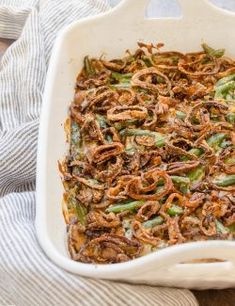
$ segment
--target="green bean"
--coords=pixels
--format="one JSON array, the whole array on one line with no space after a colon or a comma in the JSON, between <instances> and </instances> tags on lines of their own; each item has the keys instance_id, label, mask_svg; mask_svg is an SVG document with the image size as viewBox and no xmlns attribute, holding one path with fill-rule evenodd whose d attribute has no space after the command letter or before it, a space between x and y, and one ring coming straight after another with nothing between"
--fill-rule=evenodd
<instances>
[{"instance_id":1,"label":"green bean","mask_svg":"<svg viewBox=\"0 0 235 306\"><path fill-rule=\"evenodd\" d=\"M199 157L203 154L204 150L200 148L193 148L189 150L188 153L196 155L198 157ZM180 158L182 159L180 160L186 161L190 160L190 157L186 156L184 156Z\"/></svg>"},{"instance_id":2,"label":"green bean","mask_svg":"<svg viewBox=\"0 0 235 306\"><path fill-rule=\"evenodd\" d=\"M176 186L180 191L181 192L184 194L186 194L187 193L189 188L190 180L188 177L175 176L171 176L172 182L177 185Z\"/></svg>"},{"instance_id":3,"label":"green bean","mask_svg":"<svg viewBox=\"0 0 235 306\"><path fill-rule=\"evenodd\" d=\"M160 84L165 82L164 78L158 75L156 77L157 84L158 82Z\"/></svg>"},{"instance_id":4,"label":"green bean","mask_svg":"<svg viewBox=\"0 0 235 306\"><path fill-rule=\"evenodd\" d=\"M177 56L171 56L170 59L172 60L172 64L175 65L177 65L179 61L179 57Z\"/></svg>"},{"instance_id":5,"label":"green bean","mask_svg":"<svg viewBox=\"0 0 235 306\"><path fill-rule=\"evenodd\" d=\"M225 161L225 164L231 165L235 164L235 158L231 157L227 157L229 158L225 159L224 163Z\"/></svg>"},{"instance_id":6,"label":"green bean","mask_svg":"<svg viewBox=\"0 0 235 306\"><path fill-rule=\"evenodd\" d=\"M119 131L125 128L124 122L115 122L114 125L115 129L117 129Z\"/></svg>"},{"instance_id":7,"label":"green bean","mask_svg":"<svg viewBox=\"0 0 235 306\"><path fill-rule=\"evenodd\" d=\"M144 222L142 224L144 228L151 228L155 226L160 225L164 222L164 219L160 216L158 216L154 218Z\"/></svg>"},{"instance_id":8,"label":"green bean","mask_svg":"<svg viewBox=\"0 0 235 306\"><path fill-rule=\"evenodd\" d=\"M133 232L131 226L131 220L125 220L125 218L122 222L122 226L123 226L125 234L124 234L126 238L131 239L133 235Z\"/></svg>"},{"instance_id":9,"label":"green bean","mask_svg":"<svg viewBox=\"0 0 235 306\"><path fill-rule=\"evenodd\" d=\"M84 60L84 64L85 70L87 76L91 76L95 74L95 70L93 66L91 61L88 56L85 56Z\"/></svg>"},{"instance_id":10,"label":"green bean","mask_svg":"<svg viewBox=\"0 0 235 306\"><path fill-rule=\"evenodd\" d=\"M126 120L121 122L116 122L115 121L114 126L118 131L127 127L128 126L130 126L135 124L139 121L136 119L128 119L130 120ZM121 135L126 133L122 132L121 131Z\"/></svg>"},{"instance_id":11,"label":"green bean","mask_svg":"<svg viewBox=\"0 0 235 306\"><path fill-rule=\"evenodd\" d=\"M220 221L216 220L215 221L216 229L218 233L225 234L226 234L230 231L229 228L225 227Z\"/></svg>"},{"instance_id":12,"label":"green bean","mask_svg":"<svg viewBox=\"0 0 235 306\"><path fill-rule=\"evenodd\" d=\"M164 204L168 197L168 195L166 195L162 197L159 201L160 204Z\"/></svg>"},{"instance_id":13,"label":"green bean","mask_svg":"<svg viewBox=\"0 0 235 306\"><path fill-rule=\"evenodd\" d=\"M129 120L125 120L125 125L133 125L137 123L139 121L136 119L127 119Z\"/></svg>"},{"instance_id":14,"label":"green bean","mask_svg":"<svg viewBox=\"0 0 235 306\"><path fill-rule=\"evenodd\" d=\"M143 205L144 205L145 201L135 201L127 203L126 203L114 205L111 206L106 209L107 212L112 212L117 213L125 211L131 211L135 210Z\"/></svg>"},{"instance_id":15,"label":"green bean","mask_svg":"<svg viewBox=\"0 0 235 306\"><path fill-rule=\"evenodd\" d=\"M113 141L113 139L111 135L107 135L106 138L106 139L108 143L112 143Z\"/></svg>"},{"instance_id":16,"label":"green bean","mask_svg":"<svg viewBox=\"0 0 235 306\"><path fill-rule=\"evenodd\" d=\"M210 47L205 43L204 44L203 42L202 47L205 53L209 55L210 56L214 57L219 58L223 56L225 52L225 49L217 49L217 50Z\"/></svg>"},{"instance_id":17,"label":"green bean","mask_svg":"<svg viewBox=\"0 0 235 306\"><path fill-rule=\"evenodd\" d=\"M234 94L230 93L232 94L228 93L225 98L225 100L230 101L235 99L235 98Z\"/></svg>"},{"instance_id":18,"label":"green bean","mask_svg":"<svg viewBox=\"0 0 235 306\"><path fill-rule=\"evenodd\" d=\"M169 59L171 59L173 65L177 65L179 60L179 56L175 55L174 55L167 57L162 56L158 54L155 54L151 56L154 58L154 62L158 63L162 63L167 62L168 65L169 63Z\"/></svg>"},{"instance_id":19,"label":"green bean","mask_svg":"<svg viewBox=\"0 0 235 306\"><path fill-rule=\"evenodd\" d=\"M173 183L182 184L188 184L190 183L190 179L188 177L178 176L173 176L172 174L171 178Z\"/></svg>"},{"instance_id":20,"label":"green bean","mask_svg":"<svg viewBox=\"0 0 235 306\"><path fill-rule=\"evenodd\" d=\"M74 209L79 222L83 225L85 224L87 211L86 207L83 204L79 203L78 202L75 197L75 194L73 194L77 188L75 189L75 188L70 190L70 194L68 198L68 206L73 207Z\"/></svg>"},{"instance_id":21,"label":"green bean","mask_svg":"<svg viewBox=\"0 0 235 306\"><path fill-rule=\"evenodd\" d=\"M204 168L199 166L200 167L195 167L197 168L193 169L187 173L187 177L189 178L191 182L199 181L202 180L203 176L204 178L205 173Z\"/></svg>"},{"instance_id":22,"label":"green bean","mask_svg":"<svg viewBox=\"0 0 235 306\"><path fill-rule=\"evenodd\" d=\"M189 150L188 153L196 155L198 157L200 157L204 152L204 150L200 148L193 148Z\"/></svg>"},{"instance_id":23,"label":"green bean","mask_svg":"<svg viewBox=\"0 0 235 306\"><path fill-rule=\"evenodd\" d=\"M123 130L119 133L123 136L146 136L153 137L155 140L155 146L160 147L164 146L165 142L165 137L161 134L157 132L153 132L148 130L136 129L126 129L124 130Z\"/></svg>"},{"instance_id":24,"label":"green bean","mask_svg":"<svg viewBox=\"0 0 235 306\"><path fill-rule=\"evenodd\" d=\"M74 157L78 158L82 156L81 145L81 140L80 129L79 125L75 122L72 121L70 128L70 154Z\"/></svg>"},{"instance_id":25,"label":"green bean","mask_svg":"<svg viewBox=\"0 0 235 306\"><path fill-rule=\"evenodd\" d=\"M218 150L223 140L225 139L226 135L227 134L222 133L218 133L216 134L215 134L211 136L207 139L207 142L209 146L216 150Z\"/></svg>"},{"instance_id":26,"label":"green bean","mask_svg":"<svg viewBox=\"0 0 235 306\"><path fill-rule=\"evenodd\" d=\"M230 186L235 184L235 175L228 175L223 178L218 180L216 180L213 182L218 186L225 187Z\"/></svg>"},{"instance_id":27,"label":"green bean","mask_svg":"<svg viewBox=\"0 0 235 306\"><path fill-rule=\"evenodd\" d=\"M129 155L133 155L136 151L136 148L133 141L131 137L127 137L126 140L125 152Z\"/></svg>"},{"instance_id":28,"label":"green bean","mask_svg":"<svg viewBox=\"0 0 235 306\"><path fill-rule=\"evenodd\" d=\"M140 93L148 94L149 91L147 89L141 88L137 88L136 91Z\"/></svg>"},{"instance_id":29,"label":"green bean","mask_svg":"<svg viewBox=\"0 0 235 306\"><path fill-rule=\"evenodd\" d=\"M234 233L235 231L235 223L232 224L227 227L228 228L230 232Z\"/></svg>"},{"instance_id":30,"label":"green bean","mask_svg":"<svg viewBox=\"0 0 235 306\"><path fill-rule=\"evenodd\" d=\"M131 79L133 75L132 73L128 73L124 74L116 72L112 72L111 76L112 78L113 79L118 82L123 84L130 83Z\"/></svg>"},{"instance_id":31,"label":"green bean","mask_svg":"<svg viewBox=\"0 0 235 306\"><path fill-rule=\"evenodd\" d=\"M80 143L80 130L79 125L75 122L73 121L71 124L71 144L75 145L79 145Z\"/></svg>"},{"instance_id":32,"label":"green bean","mask_svg":"<svg viewBox=\"0 0 235 306\"><path fill-rule=\"evenodd\" d=\"M231 74L231 75L224 77L217 81L218 82L214 85L217 87L218 87L227 83L231 81L235 81L235 74Z\"/></svg>"},{"instance_id":33,"label":"green bean","mask_svg":"<svg viewBox=\"0 0 235 306\"><path fill-rule=\"evenodd\" d=\"M235 113L229 113L226 115L226 119L229 123L234 124L235 122Z\"/></svg>"},{"instance_id":34,"label":"green bean","mask_svg":"<svg viewBox=\"0 0 235 306\"><path fill-rule=\"evenodd\" d=\"M125 152L129 155L131 155L135 154L136 150L133 146L130 146L125 148Z\"/></svg>"},{"instance_id":35,"label":"green bean","mask_svg":"<svg viewBox=\"0 0 235 306\"><path fill-rule=\"evenodd\" d=\"M176 117L179 119L184 120L186 117L186 113L185 113L181 111L176 111Z\"/></svg>"},{"instance_id":36,"label":"green bean","mask_svg":"<svg viewBox=\"0 0 235 306\"><path fill-rule=\"evenodd\" d=\"M120 83L116 84L112 84L110 87L113 89L122 88L130 88L131 87L130 83Z\"/></svg>"},{"instance_id":37,"label":"green bean","mask_svg":"<svg viewBox=\"0 0 235 306\"><path fill-rule=\"evenodd\" d=\"M78 218L78 219L82 225L84 225L86 221L86 217L87 211L86 207L81 204L76 204L76 214Z\"/></svg>"},{"instance_id":38,"label":"green bean","mask_svg":"<svg viewBox=\"0 0 235 306\"><path fill-rule=\"evenodd\" d=\"M98 180L94 179L88 179L87 182L92 185L99 185L100 183Z\"/></svg>"},{"instance_id":39,"label":"green bean","mask_svg":"<svg viewBox=\"0 0 235 306\"><path fill-rule=\"evenodd\" d=\"M229 146L230 144L231 146L231 141L225 139L221 142L220 146L221 148L225 148Z\"/></svg>"},{"instance_id":40,"label":"green bean","mask_svg":"<svg viewBox=\"0 0 235 306\"><path fill-rule=\"evenodd\" d=\"M235 81L230 81L230 82L223 84L225 85L220 85L219 87L215 87L215 99L221 99L232 100L234 99L234 95L228 96L229 95L229 91L234 90L235 88Z\"/></svg>"},{"instance_id":41,"label":"green bean","mask_svg":"<svg viewBox=\"0 0 235 306\"><path fill-rule=\"evenodd\" d=\"M108 127L107 123L104 117L105 116L100 115L96 115L96 120L97 120L100 127L101 128L105 129L106 128Z\"/></svg>"},{"instance_id":42,"label":"green bean","mask_svg":"<svg viewBox=\"0 0 235 306\"><path fill-rule=\"evenodd\" d=\"M149 67L153 66L153 63L150 57L146 56L142 56L141 58L144 62L147 67Z\"/></svg>"},{"instance_id":43,"label":"green bean","mask_svg":"<svg viewBox=\"0 0 235 306\"><path fill-rule=\"evenodd\" d=\"M175 216L183 214L184 211L183 208L177 205L172 205L169 209L168 207L167 213L171 216Z\"/></svg>"},{"instance_id":44,"label":"green bean","mask_svg":"<svg viewBox=\"0 0 235 306\"><path fill-rule=\"evenodd\" d=\"M234 93L231 94L231 91L234 91L235 87L235 74L232 74L221 79L216 83L215 88L215 97L216 99L220 99L233 100L235 97L234 98Z\"/></svg>"}]
</instances>

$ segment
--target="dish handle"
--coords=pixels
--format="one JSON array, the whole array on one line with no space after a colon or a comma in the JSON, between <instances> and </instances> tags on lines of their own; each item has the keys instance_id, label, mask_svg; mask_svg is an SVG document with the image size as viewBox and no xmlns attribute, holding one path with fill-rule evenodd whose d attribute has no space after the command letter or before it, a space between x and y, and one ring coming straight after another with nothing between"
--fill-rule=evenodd
<instances>
[{"instance_id":1,"label":"dish handle","mask_svg":"<svg viewBox=\"0 0 235 306\"><path fill-rule=\"evenodd\" d=\"M225 280L231 283L235 284L235 242L231 241L209 241L205 242L187 243L185 244L167 248L158 253L158 256L149 260L148 265L146 265L145 272L135 276L135 280L142 279L142 275L144 274L146 278L153 282L160 277L162 281L166 280L177 279L180 281L193 281L202 279L206 281L216 281L214 282Z\"/></svg>"},{"instance_id":2,"label":"dish handle","mask_svg":"<svg viewBox=\"0 0 235 306\"><path fill-rule=\"evenodd\" d=\"M235 13L224 10L214 5L208 0L177 0L181 6L182 12L182 17L179 19L188 19L190 20L195 19L195 12L197 15L200 11L200 19L204 19L204 18L213 20L215 16L221 15L222 14L226 14L227 16L231 15L235 18ZM126 17L131 20L137 20L142 19L145 15L146 9L150 1L151 0L122 0L114 9L117 13L122 15L122 19Z\"/></svg>"}]
</instances>

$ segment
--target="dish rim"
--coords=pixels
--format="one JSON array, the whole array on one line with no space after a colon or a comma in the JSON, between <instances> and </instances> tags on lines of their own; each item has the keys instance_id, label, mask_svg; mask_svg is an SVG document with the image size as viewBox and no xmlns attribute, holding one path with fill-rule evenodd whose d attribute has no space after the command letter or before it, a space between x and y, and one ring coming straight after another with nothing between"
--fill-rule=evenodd
<instances>
[{"instance_id":1,"label":"dish rim","mask_svg":"<svg viewBox=\"0 0 235 306\"><path fill-rule=\"evenodd\" d=\"M46 154L44 154L44 143L47 143L48 137L47 128L51 106L50 97L52 93L50 86L51 81L55 76L54 68L57 62L58 55L55 51L59 49L65 37L69 32L74 30L79 26L98 20L115 13L120 9L124 7L125 1L123 1L114 8L108 11L95 16L90 16L78 21L73 22L59 32L53 47L46 79L41 112L40 121L38 142L37 157L36 188L36 219L35 223L37 236L41 246L48 257L58 265L71 272L87 276L98 277L102 276L111 277L122 272L134 272L137 268L154 262L158 263L162 262L162 266L166 262L166 258L175 254L176 256L188 251L199 250L207 251L219 249L235 250L235 241L221 240L188 242L183 244L169 246L165 248L126 262L111 264L100 264L84 263L72 260L72 259L61 254L55 247L47 234L46 217L46 206L39 203L46 202L45 184L43 182L43 171L46 160ZM204 0L214 9L225 15L231 15L235 16L235 12L231 12L217 7L207 0ZM200 263L200 265L222 265L223 263ZM181 20L182 16L178 17L170 18L169 19ZM205 257L202 253L198 258ZM158 20L164 20L167 18L158 18ZM191 263L183 265L193 265Z\"/></svg>"}]
</instances>

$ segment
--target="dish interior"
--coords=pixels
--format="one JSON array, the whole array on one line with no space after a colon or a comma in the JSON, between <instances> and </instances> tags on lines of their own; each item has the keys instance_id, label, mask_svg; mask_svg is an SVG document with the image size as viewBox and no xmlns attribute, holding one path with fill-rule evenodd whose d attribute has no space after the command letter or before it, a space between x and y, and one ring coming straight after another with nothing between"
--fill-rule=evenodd
<instances>
[{"instance_id":1,"label":"dish interior","mask_svg":"<svg viewBox=\"0 0 235 306\"><path fill-rule=\"evenodd\" d=\"M45 92L41 133L41 151L38 175L39 188L41 204L38 223L43 230L47 237L59 254L68 257L67 249L64 241L65 227L61 206L61 201L63 193L63 188L58 172L58 166L57 162L67 152L67 146L65 142L64 123L68 113L68 108L73 98L74 92L74 85L77 74L81 69L83 64L83 59L88 53L92 58L103 54L109 59L121 57L125 49L135 50L137 41L153 42L164 42L166 50L177 50L183 52L195 51L202 42L206 42L213 47L222 47L226 49L226 54L231 57L235 57L235 45L234 32L227 29L234 28L235 22L234 16L224 15L213 9L209 18L205 12L198 13L191 23L192 16L188 16L181 18L159 20L145 20L141 17L129 14L117 9L107 16L90 19L70 25L58 38L52 56ZM215 21L217 25L216 32L214 25ZM122 23L118 22L122 15ZM208 23L207 17L211 20Z\"/></svg>"}]
</instances>

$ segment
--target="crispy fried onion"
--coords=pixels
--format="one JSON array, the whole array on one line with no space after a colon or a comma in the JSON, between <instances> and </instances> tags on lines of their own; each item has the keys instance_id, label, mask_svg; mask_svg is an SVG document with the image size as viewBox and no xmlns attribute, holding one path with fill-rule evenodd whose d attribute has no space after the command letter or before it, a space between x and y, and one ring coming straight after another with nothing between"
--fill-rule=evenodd
<instances>
[{"instance_id":1,"label":"crispy fried onion","mask_svg":"<svg viewBox=\"0 0 235 306\"><path fill-rule=\"evenodd\" d=\"M147 117L148 113L147 109L145 107L141 106L115 106L107 111L107 116L108 120L113 121L119 121L137 119L137 120L141 119L145 119Z\"/></svg>"},{"instance_id":2,"label":"crispy fried onion","mask_svg":"<svg viewBox=\"0 0 235 306\"><path fill-rule=\"evenodd\" d=\"M71 171L70 170L68 166L67 160L66 159L62 161L58 161L58 167L60 172L62 176L64 181L67 181L72 179Z\"/></svg>"},{"instance_id":3,"label":"crispy fried onion","mask_svg":"<svg viewBox=\"0 0 235 306\"><path fill-rule=\"evenodd\" d=\"M158 103L156 105L155 110L156 114L160 115L167 114L170 106L175 106L177 103L178 102L174 99L170 97L166 97L158 95Z\"/></svg>"},{"instance_id":4,"label":"crispy fried onion","mask_svg":"<svg viewBox=\"0 0 235 306\"><path fill-rule=\"evenodd\" d=\"M95 148L92 153L92 162L94 163L98 163L106 161L112 158L113 157L120 155L124 150L124 146L119 142L112 142L114 143L110 144L101 145Z\"/></svg>"},{"instance_id":5,"label":"crispy fried onion","mask_svg":"<svg viewBox=\"0 0 235 306\"><path fill-rule=\"evenodd\" d=\"M151 170L141 176L138 176L131 179L127 185L126 190L126 192L131 198L139 200L146 200L153 201L161 199L164 195L168 194L172 189L173 188L173 184L171 178L167 174L165 171L157 170ZM157 191L157 183L163 179L164 185L163 187L159 187L160 191Z\"/></svg>"},{"instance_id":6,"label":"crispy fried onion","mask_svg":"<svg viewBox=\"0 0 235 306\"><path fill-rule=\"evenodd\" d=\"M146 105L151 105L155 102L155 98L154 94L149 93L145 92L138 92L136 95L137 102L141 105L148 106Z\"/></svg>"},{"instance_id":7,"label":"crispy fried onion","mask_svg":"<svg viewBox=\"0 0 235 306\"><path fill-rule=\"evenodd\" d=\"M104 170L97 170L95 177L96 179L101 181L102 182L106 182L108 186L109 185L112 185L111 184L116 177L121 173L123 164L123 160L120 156L116 156L114 159L114 163L112 160L107 162L107 165L104 166Z\"/></svg>"},{"instance_id":8,"label":"crispy fried onion","mask_svg":"<svg viewBox=\"0 0 235 306\"><path fill-rule=\"evenodd\" d=\"M141 223L138 221L134 221L132 225L133 236L139 240L145 243L147 243L154 246L158 246L157 245L160 240L159 238L152 235L150 229L146 229L142 227Z\"/></svg>"},{"instance_id":9,"label":"crispy fried onion","mask_svg":"<svg viewBox=\"0 0 235 306\"><path fill-rule=\"evenodd\" d=\"M156 127L157 121L157 117L156 110L155 108L157 107L149 106L151 107L147 107L148 111L148 115L143 124L143 127L150 129L154 129L155 125Z\"/></svg>"},{"instance_id":10,"label":"crispy fried onion","mask_svg":"<svg viewBox=\"0 0 235 306\"><path fill-rule=\"evenodd\" d=\"M229 226L234 224L235 222L235 207L234 202L235 204L235 200L234 196L230 196L226 198L229 199L227 211L223 217L222 219L223 219L225 226Z\"/></svg>"},{"instance_id":11,"label":"crispy fried onion","mask_svg":"<svg viewBox=\"0 0 235 306\"><path fill-rule=\"evenodd\" d=\"M72 103L70 107L70 114L72 119L76 122L81 125L84 123L84 118L82 114L81 114L79 109L79 105L78 105L74 103Z\"/></svg>"},{"instance_id":12,"label":"crispy fried onion","mask_svg":"<svg viewBox=\"0 0 235 306\"><path fill-rule=\"evenodd\" d=\"M222 116L223 119L225 114L228 109L229 108L225 105L214 101L209 101L207 102L201 102L195 105L191 110L186 117L185 121L187 125L195 130L200 130L210 123L211 116L213 116L217 118L218 119Z\"/></svg>"},{"instance_id":13,"label":"crispy fried onion","mask_svg":"<svg viewBox=\"0 0 235 306\"><path fill-rule=\"evenodd\" d=\"M168 51L164 52L159 52L155 54L152 56L152 60L154 64L154 66L161 70L177 70L178 68L177 64L180 58L184 58L184 54L181 53L176 51Z\"/></svg>"},{"instance_id":14,"label":"crispy fried onion","mask_svg":"<svg viewBox=\"0 0 235 306\"><path fill-rule=\"evenodd\" d=\"M125 106L127 105L131 105L135 102L136 98L136 94L135 93L132 89L126 88L118 88L117 91L118 95L119 93L118 101L120 104Z\"/></svg>"},{"instance_id":15,"label":"crispy fried onion","mask_svg":"<svg viewBox=\"0 0 235 306\"><path fill-rule=\"evenodd\" d=\"M220 199L218 199L217 202L207 201L203 206L202 210L202 214L203 216L207 216L208 214L212 215L217 218L223 217L226 213L228 208L228 203Z\"/></svg>"},{"instance_id":16,"label":"crispy fried onion","mask_svg":"<svg viewBox=\"0 0 235 306\"><path fill-rule=\"evenodd\" d=\"M138 171L140 167L140 154L138 152L134 152L134 154L128 155L125 156L125 168L126 168L129 173L130 171L133 175L137 174Z\"/></svg>"},{"instance_id":17,"label":"crispy fried onion","mask_svg":"<svg viewBox=\"0 0 235 306\"><path fill-rule=\"evenodd\" d=\"M103 129L102 133L103 133L105 138L107 138L109 136L111 137L113 142L120 142L120 137L115 128L114 127L111 127Z\"/></svg>"},{"instance_id":18,"label":"crispy fried onion","mask_svg":"<svg viewBox=\"0 0 235 306\"><path fill-rule=\"evenodd\" d=\"M200 221L197 217L190 216L186 216L182 219L181 224L181 231L184 237L187 237L187 239L193 240L200 235L201 235L201 232L199 227Z\"/></svg>"},{"instance_id":19,"label":"crispy fried onion","mask_svg":"<svg viewBox=\"0 0 235 306\"><path fill-rule=\"evenodd\" d=\"M82 133L85 140L97 140L103 143L104 143L104 137L102 133L99 125L92 114L87 114L84 122L82 126L81 127L81 133Z\"/></svg>"},{"instance_id":20,"label":"crispy fried onion","mask_svg":"<svg viewBox=\"0 0 235 306\"><path fill-rule=\"evenodd\" d=\"M177 204L179 206L183 207L187 206L188 199L180 194L178 193L171 193L164 204L162 206L160 210L160 211L163 216L168 217L168 215L166 213L167 211L172 205Z\"/></svg>"},{"instance_id":21,"label":"crispy fried onion","mask_svg":"<svg viewBox=\"0 0 235 306\"><path fill-rule=\"evenodd\" d=\"M225 173L230 174L235 174L235 152L234 148L228 147L222 153L219 158L219 165L222 170L224 170Z\"/></svg>"},{"instance_id":22,"label":"crispy fried onion","mask_svg":"<svg viewBox=\"0 0 235 306\"><path fill-rule=\"evenodd\" d=\"M201 53L197 52L199 53L193 53L189 54L189 52L185 57L180 59L178 63L178 70L185 74L192 77L198 77L216 74L219 70L220 66L218 61L215 57L211 57L206 54L205 55L202 51ZM207 59L208 57L209 61L208 63Z\"/></svg>"},{"instance_id":23,"label":"crispy fried onion","mask_svg":"<svg viewBox=\"0 0 235 306\"><path fill-rule=\"evenodd\" d=\"M104 190L104 185L98 183L91 179L85 179L85 178L74 175L73 178L74 176L75 180L91 188L91 189Z\"/></svg>"},{"instance_id":24,"label":"crispy fried onion","mask_svg":"<svg viewBox=\"0 0 235 306\"><path fill-rule=\"evenodd\" d=\"M104 190L102 189L95 189L93 185L92 188L89 187L82 183L77 194L76 195L76 199L80 202L86 206L87 206L92 203L99 203L103 197L104 195Z\"/></svg>"},{"instance_id":25,"label":"crispy fried onion","mask_svg":"<svg viewBox=\"0 0 235 306\"><path fill-rule=\"evenodd\" d=\"M127 199L126 189L127 185L127 183L135 176L128 175L124 176L121 176L118 181L116 185L117 186L111 187L106 191L106 195L109 199L114 200L123 200Z\"/></svg>"},{"instance_id":26,"label":"crispy fried onion","mask_svg":"<svg viewBox=\"0 0 235 306\"><path fill-rule=\"evenodd\" d=\"M176 217L172 218L168 218L167 221L168 230L169 240L168 242L170 245L178 243L182 243L185 242L185 239L181 233L179 225L179 217Z\"/></svg>"},{"instance_id":27,"label":"crispy fried onion","mask_svg":"<svg viewBox=\"0 0 235 306\"><path fill-rule=\"evenodd\" d=\"M144 168L146 170L152 167L156 167L161 165L162 161L161 156L161 151L157 150L150 150L147 152L143 152L145 153L140 154L140 168Z\"/></svg>"},{"instance_id":28,"label":"crispy fried onion","mask_svg":"<svg viewBox=\"0 0 235 306\"><path fill-rule=\"evenodd\" d=\"M115 59L110 61L102 60L102 64L107 68L111 70L119 72L120 71L125 68L126 64L126 60L125 59L121 60L117 59Z\"/></svg>"},{"instance_id":29,"label":"crispy fried onion","mask_svg":"<svg viewBox=\"0 0 235 306\"><path fill-rule=\"evenodd\" d=\"M225 56L222 56L224 57L218 59L218 60L220 64L220 70L217 74L216 77L219 79L229 75L235 73L235 61L232 59Z\"/></svg>"},{"instance_id":30,"label":"crispy fried onion","mask_svg":"<svg viewBox=\"0 0 235 306\"><path fill-rule=\"evenodd\" d=\"M125 237L113 234L105 234L101 236L90 241L82 248L80 250L76 257L76 260L80 260L81 257L83 262L102 263L113 263L124 262L134 258L138 256L142 250L142 246L138 241L133 239L131 240Z\"/></svg>"},{"instance_id":31,"label":"crispy fried onion","mask_svg":"<svg viewBox=\"0 0 235 306\"><path fill-rule=\"evenodd\" d=\"M202 204L205 198L206 197L204 193L198 192L194 192L192 196L190 197L188 201L186 201L185 206L187 206L187 207L196 209L198 207Z\"/></svg>"},{"instance_id":32,"label":"crispy fried onion","mask_svg":"<svg viewBox=\"0 0 235 306\"><path fill-rule=\"evenodd\" d=\"M214 216L210 214L203 217L200 221L200 222L199 226L203 234L205 234L207 236L212 236L216 235L216 229L215 218Z\"/></svg>"},{"instance_id":33,"label":"crispy fried onion","mask_svg":"<svg viewBox=\"0 0 235 306\"><path fill-rule=\"evenodd\" d=\"M116 105L118 97L118 94L114 91L113 91L106 87L102 87L104 88L98 88L94 95L92 99L91 98L88 105L88 109L98 108L99 109L106 110L115 105Z\"/></svg>"},{"instance_id":34,"label":"crispy fried onion","mask_svg":"<svg viewBox=\"0 0 235 306\"><path fill-rule=\"evenodd\" d=\"M135 140L137 144L145 146L150 147L154 146L156 142L155 138L153 136L149 136L145 135L147 136L135 136Z\"/></svg>"},{"instance_id":35,"label":"crispy fried onion","mask_svg":"<svg viewBox=\"0 0 235 306\"><path fill-rule=\"evenodd\" d=\"M184 162L177 162L169 163L167 166L167 173L170 174L179 174L184 173L190 170L195 168L200 165L200 161L188 161Z\"/></svg>"},{"instance_id":36,"label":"crispy fried onion","mask_svg":"<svg viewBox=\"0 0 235 306\"><path fill-rule=\"evenodd\" d=\"M158 93L164 96L170 94L171 92L171 84L167 76L165 75L154 67L150 67L150 68L143 69L137 72L132 76L132 80L131 82L132 86L137 86L144 89L152 91L155 93Z\"/></svg>"},{"instance_id":37,"label":"crispy fried onion","mask_svg":"<svg viewBox=\"0 0 235 306\"><path fill-rule=\"evenodd\" d=\"M158 212L160 208L160 204L156 201L147 201L144 205L140 207L136 216L136 219L142 222L147 220L149 219Z\"/></svg>"},{"instance_id":38,"label":"crispy fried onion","mask_svg":"<svg viewBox=\"0 0 235 306\"><path fill-rule=\"evenodd\" d=\"M193 145L190 141L183 138L176 138L172 140L167 142L166 150L170 155L174 156L183 157L181 156L187 157L192 160L195 160L199 158L195 155L187 151L188 149L193 147Z\"/></svg>"},{"instance_id":39,"label":"crispy fried onion","mask_svg":"<svg viewBox=\"0 0 235 306\"><path fill-rule=\"evenodd\" d=\"M101 212L95 211L90 211L87 215L86 219L87 225L87 229L92 229L92 230L96 229L109 228L113 228L117 227L120 223L120 221L118 217L113 213L106 214L100 211Z\"/></svg>"},{"instance_id":40,"label":"crispy fried onion","mask_svg":"<svg viewBox=\"0 0 235 306\"><path fill-rule=\"evenodd\" d=\"M76 87L83 90L84 89L89 89L98 87L106 85L110 75L110 72L108 71L101 71L100 73L90 77L88 79L84 77L79 78L76 83Z\"/></svg>"}]
</instances>

